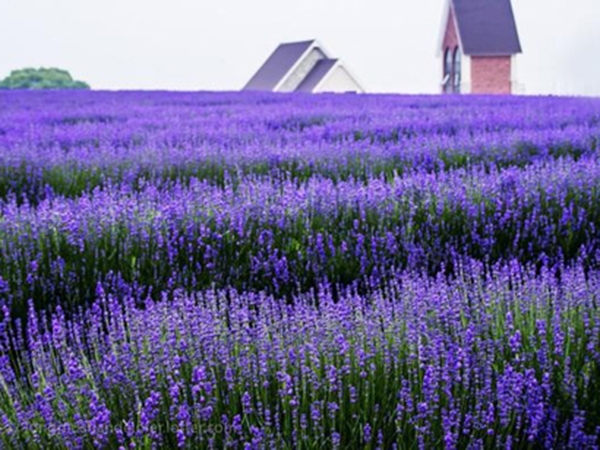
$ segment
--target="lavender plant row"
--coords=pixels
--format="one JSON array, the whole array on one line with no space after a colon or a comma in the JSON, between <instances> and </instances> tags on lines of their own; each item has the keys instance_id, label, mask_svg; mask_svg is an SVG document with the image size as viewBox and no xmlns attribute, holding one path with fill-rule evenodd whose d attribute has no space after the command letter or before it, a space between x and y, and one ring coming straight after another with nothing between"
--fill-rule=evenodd
<instances>
[{"instance_id":1,"label":"lavender plant row","mask_svg":"<svg viewBox=\"0 0 600 450\"><path fill-rule=\"evenodd\" d=\"M561 276L546 271L537 277L514 262L486 277L478 266L467 267L469 273L453 282L406 274L364 297L349 290L334 302L327 286L319 286L318 293L297 297L292 307L264 294L239 294L234 291L208 291L191 296L176 292L171 298L138 306L134 298L117 299L98 290L99 300L86 312L69 319L59 310L51 316L30 311L25 343L18 334L3 334L0 352L17 351L14 362L3 356L0 371L0 442L9 447L46 448L120 447L125 448L385 448L596 448L600 443L600 274L595 272L586 277L581 269L565 270Z\"/></svg>"},{"instance_id":2,"label":"lavender plant row","mask_svg":"<svg viewBox=\"0 0 600 450\"><path fill-rule=\"evenodd\" d=\"M586 99L553 99L545 98L513 99L479 98L475 104L469 99L457 98L378 96L365 97L307 96L276 96L268 94L218 94L64 93L33 94L8 92L0 95L0 198L15 195L34 204L50 192L74 196L110 182L164 181L194 177L220 183L239 174L276 175L306 180L316 173L335 180L383 175L389 177L412 169L437 171L477 164L487 167L524 166L535 160L596 154L600 137L600 102Z\"/></svg>"},{"instance_id":3,"label":"lavender plant row","mask_svg":"<svg viewBox=\"0 0 600 450\"><path fill-rule=\"evenodd\" d=\"M37 306L45 306L50 298L77 305L91 300L96 283L106 281L109 275L117 275L127 281L159 291L177 286L197 291L213 285L266 291L282 296L307 291L325 280L334 284L373 286L397 270L412 269L453 273L455 264L463 259L476 259L490 264L515 258L542 267L578 260L592 268L597 265L600 247L600 161L586 158L573 162L534 163L526 167L491 172L458 170L436 174L422 173L386 180L373 178L365 182L337 182L315 176L305 183L247 178L240 185L213 186L209 182L193 180L189 185L176 184L159 189L150 184L134 191L128 184L96 191L75 200L57 197L34 206L4 203L0 225L0 279L5 285L5 296L23 314L26 300L34 297Z\"/></svg>"}]
</instances>

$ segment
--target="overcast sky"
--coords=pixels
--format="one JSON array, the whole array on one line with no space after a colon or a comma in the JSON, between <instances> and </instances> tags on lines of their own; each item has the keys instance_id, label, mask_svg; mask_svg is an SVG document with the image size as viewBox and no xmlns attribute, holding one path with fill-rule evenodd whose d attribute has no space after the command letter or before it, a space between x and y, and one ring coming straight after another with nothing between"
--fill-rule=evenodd
<instances>
[{"instance_id":1,"label":"overcast sky","mask_svg":"<svg viewBox=\"0 0 600 450\"><path fill-rule=\"evenodd\" d=\"M444 0L88 0L0 0L0 79L16 68L52 66L68 69L75 78L88 82L97 89L239 90L280 42L317 38L332 55L342 59L370 92L437 93L439 82L439 65L436 54ZM600 0L512 0L524 53L518 61L518 76L527 93L600 94Z\"/></svg>"}]
</instances>

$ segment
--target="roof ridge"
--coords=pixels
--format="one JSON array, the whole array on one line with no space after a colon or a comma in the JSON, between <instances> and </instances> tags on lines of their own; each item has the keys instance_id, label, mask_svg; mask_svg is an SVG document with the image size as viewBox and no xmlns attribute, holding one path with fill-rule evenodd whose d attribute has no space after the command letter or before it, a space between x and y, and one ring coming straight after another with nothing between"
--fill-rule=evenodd
<instances>
[{"instance_id":1,"label":"roof ridge","mask_svg":"<svg viewBox=\"0 0 600 450\"><path fill-rule=\"evenodd\" d=\"M317 42L317 39L310 39L312 40L293 41L289 41L280 43L279 46L287 45L302 44L311 44Z\"/></svg>"}]
</instances>

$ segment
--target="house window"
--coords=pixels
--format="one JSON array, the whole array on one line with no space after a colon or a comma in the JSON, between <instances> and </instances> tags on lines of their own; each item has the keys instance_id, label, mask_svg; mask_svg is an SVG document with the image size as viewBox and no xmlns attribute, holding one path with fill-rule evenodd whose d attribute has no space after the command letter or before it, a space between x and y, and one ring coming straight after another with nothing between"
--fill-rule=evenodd
<instances>
[{"instance_id":1,"label":"house window","mask_svg":"<svg viewBox=\"0 0 600 450\"><path fill-rule=\"evenodd\" d=\"M460 93L461 79L461 52L459 47L456 47L454 51L454 64L452 82L452 90L456 93Z\"/></svg>"},{"instance_id":2,"label":"house window","mask_svg":"<svg viewBox=\"0 0 600 450\"><path fill-rule=\"evenodd\" d=\"M453 66L452 59L452 52L450 48L447 48L445 52L444 59L444 69L443 88L444 92L448 93L452 92L452 80L453 76L452 71Z\"/></svg>"}]
</instances>

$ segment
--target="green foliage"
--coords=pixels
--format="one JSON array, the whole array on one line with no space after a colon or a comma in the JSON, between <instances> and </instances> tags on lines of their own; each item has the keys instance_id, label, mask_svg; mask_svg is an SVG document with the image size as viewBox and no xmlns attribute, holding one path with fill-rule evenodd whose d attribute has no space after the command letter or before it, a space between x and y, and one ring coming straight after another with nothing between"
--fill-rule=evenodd
<instances>
[{"instance_id":1,"label":"green foliage","mask_svg":"<svg viewBox=\"0 0 600 450\"><path fill-rule=\"evenodd\" d=\"M90 89L90 87L86 82L74 80L68 71L56 68L41 68L37 69L31 68L12 71L10 75L0 82L0 89L28 89L32 90L41 89Z\"/></svg>"}]
</instances>

